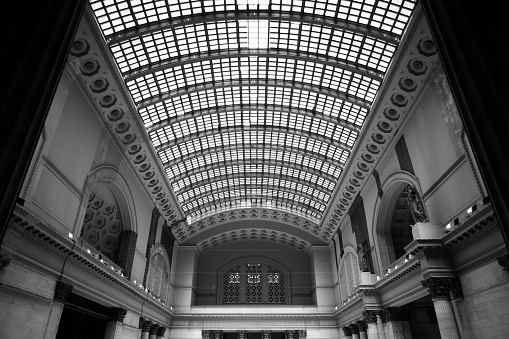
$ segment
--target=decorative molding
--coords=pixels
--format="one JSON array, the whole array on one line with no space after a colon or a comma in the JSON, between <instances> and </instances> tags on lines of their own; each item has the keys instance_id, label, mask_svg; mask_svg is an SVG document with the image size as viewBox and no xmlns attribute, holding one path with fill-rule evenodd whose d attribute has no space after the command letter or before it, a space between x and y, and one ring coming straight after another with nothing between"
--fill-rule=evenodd
<instances>
[{"instance_id":1,"label":"decorative molding","mask_svg":"<svg viewBox=\"0 0 509 339\"><path fill-rule=\"evenodd\" d=\"M311 247L310 243L295 236L287 233L268 229L263 229L253 228L251 229L238 229L215 235L197 244L198 248L202 254L216 247L230 242L242 240L270 240L299 250L307 253Z\"/></svg>"},{"instance_id":2,"label":"decorative molding","mask_svg":"<svg viewBox=\"0 0 509 339\"><path fill-rule=\"evenodd\" d=\"M458 299L463 297L462 290L460 279L457 277L430 277L420 282L422 286L428 289L429 292L432 299L450 299L450 295L452 294L452 300Z\"/></svg>"},{"instance_id":3,"label":"decorative molding","mask_svg":"<svg viewBox=\"0 0 509 339\"><path fill-rule=\"evenodd\" d=\"M67 299L71 293L74 286L68 284L61 281L57 281L55 291L54 300L60 302L65 303Z\"/></svg>"}]
</instances>

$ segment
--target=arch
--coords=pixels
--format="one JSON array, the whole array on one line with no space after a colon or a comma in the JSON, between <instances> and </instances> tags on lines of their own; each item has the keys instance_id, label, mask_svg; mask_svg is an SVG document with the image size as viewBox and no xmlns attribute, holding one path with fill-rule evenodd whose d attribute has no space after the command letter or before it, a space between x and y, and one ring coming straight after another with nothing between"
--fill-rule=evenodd
<instances>
[{"instance_id":1,"label":"arch","mask_svg":"<svg viewBox=\"0 0 509 339\"><path fill-rule=\"evenodd\" d=\"M169 293L168 294L169 287L169 270L170 266L168 254L165 248L161 244L157 244L152 247L150 254L149 267L147 275L146 287L155 297L160 299L163 303L167 304Z\"/></svg>"},{"instance_id":2,"label":"arch","mask_svg":"<svg viewBox=\"0 0 509 339\"><path fill-rule=\"evenodd\" d=\"M122 174L115 167L106 165L105 166L101 166L91 171L88 176L83 191L83 198L80 205L80 216L77 225L81 227L86 209L88 198L97 184L102 184L109 188L115 197L122 217L124 230L130 230L138 234L138 230L136 213L133 196L127 182ZM77 229L77 234L79 234L82 229Z\"/></svg>"},{"instance_id":3,"label":"arch","mask_svg":"<svg viewBox=\"0 0 509 339\"><path fill-rule=\"evenodd\" d=\"M375 207L375 212L373 216L372 232L378 260L378 272L381 272L397 259L394 253L391 232L391 227L394 208L400 195L405 187L409 184L417 188L418 192L422 192L418 179L410 173L405 171L400 170L394 172L386 179L382 185L383 194L382 199L378 198Z\"/></svg>"},{"instance_id":4,"label":"arch","mask_svg":"<svg viewBox=\"0 0 509 339\"><path fill-rule=\"evenodd\" d=\"M339 271L340 294L341 302L344 304L354 293L356 285L357 287L360 283L360 272L358 258L357 253L352 244L345 245L343 258L341 260Z\"/></svg>"},{"instance_id":5,"label":"arch","mask_svg":"<svg viewBox=\"0 0 509 339\"><path fill-rule=\"evenodd\" d=\"M221 292L217 294L217 305L230 304L291 304L290 291L291 286L290 281L291 271L282 263L274 259L262 256L246 256L234 259L222 265L218 270L218 284L221 288Z\"/></svg>"}]
</instances>

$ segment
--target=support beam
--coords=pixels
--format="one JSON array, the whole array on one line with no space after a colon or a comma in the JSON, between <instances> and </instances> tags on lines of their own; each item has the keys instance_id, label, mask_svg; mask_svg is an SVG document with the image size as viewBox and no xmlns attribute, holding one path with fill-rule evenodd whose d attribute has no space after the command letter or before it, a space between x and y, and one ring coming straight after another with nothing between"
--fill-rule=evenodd
<instances>
[{"instance_id":1,"label":"support beam","mask_svg":"<svg viewBox=\"0 0 509 339\"><path fill-rule=\"evenodd\" d=\"M235 132L241 132L258 130L261 131L275 133L292 134L306 138L315 139L329 144L344 150L350 152L352 147L345 144L335 139L327 138L323 135L307 131L299 130L294 128L278 126L251 125L249 126L234 126L222 127L194 133L175 139L167 143L155 147L156 152L160 152L172 147L195 139L217 134L221 134Z\"/></svg>"},{"instance_id":2,"label":"support beam","mask_svg":"<svg viewBox=\"0 0 509 339\"><path fill-rule=\"evenodd\" d=\"M118 33L107 36L106 39L109 46L113 46L128 40L148 34L166 30L175 29L184 26L220 21L253 20L288 21L322 26L337 30L344 30L368 36L372 38L396 45L399 43L399 35L373 27L321 15L305 14L301 13L277 11L260 10L258 11L244 11L218 12L206 14L196 14L189 16L184 16L148 24L124 30Z\"/></svg>"},{"instance_id":3,"label":"support beam","mask_svg":"<svg viewBox=\"0 0 509 339\"><path fill-rule=\"evenodd\" d=\"M139 67L123 74L126 83L153 73L164 71L164 70L185 65L196 63L229 58L244 58L248 57L271 58L286 59L310 62L321 64L332 67L338 68L370 78L375 80L382 81L384 77L384 72L381 72L376 69L342 59L321 54L301 51L274 49L246 49L212 50L205 53L199 53L184 55L177 58L171 58L152 63L148 66Z\"/></svg>"},{"instance_id":4,"label":"support beam","mask_svg":"<svg viewBox=\"0 0 509 339\"><path fill-rule=\"evenodd\" d=\"M258 78L250 78L248 79L234 79L230 80L201 83L197 85L193 85L187 86L152 97L143 100L136 103L138 110L140 110L159 103L188 94L210 90L215 90L221 88L250 87L256 86L261 88L274 87L279 87L291 89L309 91L321 95L331 97L348 102L359 107L369 109L372 102L364 99L349 95L343 92L307 83L282 80L277 80Z\"/></svg>"}]
</instances>

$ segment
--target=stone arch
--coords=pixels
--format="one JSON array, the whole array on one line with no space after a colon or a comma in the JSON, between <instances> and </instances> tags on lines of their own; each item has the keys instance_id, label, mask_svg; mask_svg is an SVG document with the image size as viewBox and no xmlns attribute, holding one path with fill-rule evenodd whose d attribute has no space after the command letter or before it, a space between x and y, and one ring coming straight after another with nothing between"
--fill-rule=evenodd
<instances>
[{"instance_id":1,"label":"stone arch","mask_svg":"<svg viewBox=\"0 0 509 339\"><path fill-rule=\"evenodd\" d=\"M353 245L349 244L344 247L344 254L340 264L339 273L340 294L341 302L344 304L354 293L355 287L360 284L360 274L359 263L357 253Z\"/></svg>"},{"instance_id":2,"label":"stone arch","mask_svg":"<svg viewBox=\"0 0 509 339\"><path fill-rule=\"evenodd\" d=\"M147 277L146 287L155 297L159 299L165 304L168 302L169 278L170 272L170 264L168 255L165 248L160 244L155 244L150 251L150 256L149 267Z\"/></svg>"},{"instance_id":3,"label":"stone arch","mask_svg":"<svg viewBox=\"0 0 509 339\"><path fill-rule=\"evenodd\" d=\"M420 185L417 178L408 172L399 170L393 173L386 179L382 185L383 194L382 198L377 198L373 220L372 231L378 260L378 272L381 272L397 259L394 249L392 234L392 225L394 209L404 189L409 185L414 186L422 196Z\"/></svg>"},{"instance_id":4,"label":"stone arch","mask_svg":"<svg viewBox=\"0 0 509 339\"><path fill-rule=\"evenodd\" d=\"M291 285L290 281L291 273L290 269L282 263L272 258L261 256L244 256L229 261L222 265L218 270L218 284L217 305L234 304L276 304L291 305ZM252 284L249 286L248 281L250 274L261 276L261 280ZM227 282L229 275L238 280L237 283ZM258 297L249 291L261 291ZM250 270L249 264L256 265L261 265ZM277 281L273 280L277 275ZM231 294L237 293L237 296Z\"/></svg>"},{"instance_id":5,"label":"stone arch","mask_svg":"<svg viewBox=\"0 0 509 339\"><path fill-rule=\"evenodd\" d=\"M75 230L75 234L83 234L83 226L87 220L87 210L90 206L91 200L95 199L99 201L105 199L109 202L108 207L114 210L118 215L117 221L113 220L112 222L118 222L118 227L120 234L116 233L113 240L115 244L114 247L115 256L111 257L112 250L108 253L101 251L99 245L92 245L108 257L121 268L126 276L130 276L136 248L137 232L137 223L135 207L133 198L127 182L121 173L115 167L106 165L98 167L89 173L84 188ZM108 239L103 239L101 243L106 243ZM103 231L100 235L106 234ZM114 219L114 217L108 219Z\"/></svg>"}]
</instances>

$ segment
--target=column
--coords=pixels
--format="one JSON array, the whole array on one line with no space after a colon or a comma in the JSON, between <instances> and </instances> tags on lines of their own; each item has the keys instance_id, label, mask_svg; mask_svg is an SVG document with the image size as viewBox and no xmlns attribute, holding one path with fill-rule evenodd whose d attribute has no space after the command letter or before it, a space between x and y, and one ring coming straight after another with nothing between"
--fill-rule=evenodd
<instances>
[{"instance_id":1,"label":"column","mask_svg":"<svg viewBox=\"0 0 509 339\"><path fill-rule=\"evenodd\" d=\"M371 310L367 310L362 313L364 318L365 324L367 328L367 338L370 339L379 339L379 335L377 323L377 317L378 311Z\"/></svg>"},{"instance_id":2,"label":"column","mask_svg":"<svg viewBox=\"0 0 509 339\"><path fill-rule=\"evenodd\" d=\"M105 339L116 339L122 337L122 331L123 321L127 312L127 310L120 308L114 307L109 309L109 320L106 328Z\"/></svg>"},{"instance_id":3,"label":"column","mask_svg":"<svg viewBox=\"0 0 509 339\"><path fill-rule=\"evenodd\" d=\"M162 326L159 326L157 330L156 339L162 339L164 336L165 330L166 332L166 327Z\"/></svg>"},{"instance_id":4,"label":"column","mask_svg":"<svg viewBox=\"0 0 509 339\"><path fill-rule=\"evenodd\" d=\"M439 328L442 339L459 339L460 337L450 299L450 293L453 293L454 298L461 297L461 285L458 277L444 278L430 277L421 282L423 286L427 288L433 301Z\"/></svg>"},{"instance_id":5,"label":"column","mask_svg":"<svg viewBox=\"0 0 509 339\"><path fill-rule=\"evenodd\" d=\"M350 327L346 326L344 328L343 326L343 331L346 339L352 339L352 331Z\"/></svg>"},{"instance_id":6,"label":"column","mask_svg":"<svg viewBox=\"0 0 509 339\"><path fill-rule=\"evenodd\" d=\"M44 335L44 339L52 339L56 337L64 305L69 295L71 294L73 287L72 285L65 283L61 281L57 281L55 291L54 298L49 315L49 318L46 327Z\"/></svg>"},{"instance_id":7,"label":"column","mask_svg":"<svg viewBox=\"0 0 509 339\"><path fill-rule=\"evenodd\" d=\"M358 321L357 324L357 326L359 330L359 338L362 339L367 339L367 327L365 322L363 321Z\"/></svg>"},{"instance_id":8,"label":"column","mask_svg":"<svg viewBox=\"0 0 509 339\"><path fill-rule=\"evenodd\" d=\"M377 324L379 339L386 339L385 330L383 324L383 313L381 312L376 316L377 318Z\"/></svg>"},{"instance_id":9,"label":"column","mask_svg":"<svg viewBox=\"0 0 509 339\"><path fill-rule=\"evenodd\" d=\"M404 316L402 309L399 307L389 307L384 310L385 319L388 329L389 334L389 338L399 339L403 339L405 338L404 334L402 321Z\"/></svg>"},{"instance_id":10,"label":"column","mask_svg":"<svg viewBox=\"0 0 509 339\"><path fill-rule=\"evenodd\" d=\"M139 326L142 331L141 334L141 339L149 339L149 333L152 322L143 318L140 318L140 326Z\"/></svg>"},{"instance_id":11,"label":"column","mask_svg":"<svg viewBox=\"0 0 509 339\"><path fill-rule=\"evenodd\" d=\"M149 333L149 339L156 339L157 333L157 329L158 331L159 325L157 324L153 324L150 326Z\"/></svg>"},{"instance_id":12,"label":"column","mask_svg":"<svg viewBox=\"0 0 509 339\"><path fill-rule=\"evenodd\" d=\"M352 335L352 339L359 339L359 330L357 325L356 324L352 324L349 326L351 329Z\"/></svg>"}]
</instances>

